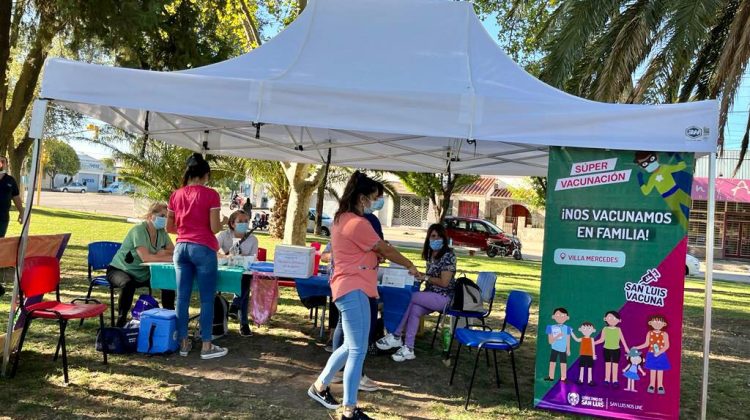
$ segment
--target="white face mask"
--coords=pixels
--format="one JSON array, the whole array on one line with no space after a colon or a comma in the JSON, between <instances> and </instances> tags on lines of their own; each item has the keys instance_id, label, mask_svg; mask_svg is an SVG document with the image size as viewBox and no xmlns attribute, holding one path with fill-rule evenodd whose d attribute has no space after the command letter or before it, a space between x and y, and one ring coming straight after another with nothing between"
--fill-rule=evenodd
<instances>
[{"instance_id":1,"label":"white face mask","mask_svg":"<svg viewBox=\"0 0 750 420\"><path fill-rule=\"evenodd\" d=\"M653 172L659 167L659 162L657 161L653 161L655 162L651 162L647 167L646 165L645 169L648 173L652 173Z\"/></svg>"}]
</instances>

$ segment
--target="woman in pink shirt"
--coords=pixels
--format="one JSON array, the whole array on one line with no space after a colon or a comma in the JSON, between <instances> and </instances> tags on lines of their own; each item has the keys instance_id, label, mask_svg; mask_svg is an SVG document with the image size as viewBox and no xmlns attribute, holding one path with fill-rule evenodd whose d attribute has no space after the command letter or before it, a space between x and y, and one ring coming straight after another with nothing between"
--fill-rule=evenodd
<instances>
[{"instance_id":1,"label":"woman in pink shirt","mask_svg":"<svg viewBox=\"0 0 750 420\"><path fill-rule=\"evenodd\" d=\"M213 305L218 273L217 252L219 248L217 239L214 235L222 230L220 215L221 206L219 193L206 186L210 176L210 167L202 155L195 153L188 159L183 179L183 187L175 191L169 200L167 230L172 233L177 233L177 244L174 251L174 260L177 284L177 303L176 301L178 339L181 340L180 355L187 356L193 345L187 334L190 302L194 280L198 285L200 304L200 329L202 341L201 359L208 359L221 357L227 354L228 350L212 344Z\"/></svg>"},{"instance_id":2,"label":"woman in pink shirt","mask_svg":"<svg viewBox=\"0 0 750 420\"><path fill-rule=\"evenodd\" d=\"M340 312L344 331L344 344L331 355L323 371L308 391L309 396L329 409L337 409L339 404L330 392L329 386L335 374L345 366L343 378L344 392L344 413L341 419L370 419L365 413L357 407L357 394L362 368L367 351L370 326L370 307L369 298L377 298L377 268L379 255L407 268L412 275L418 276L419 273L413 263L380 238L364 215L379 195L378 183L357 170L350 179L344 191L332 228L333 258L336 262L336 268L330 282L333 300Z\"/></svg>"}]
</instances>

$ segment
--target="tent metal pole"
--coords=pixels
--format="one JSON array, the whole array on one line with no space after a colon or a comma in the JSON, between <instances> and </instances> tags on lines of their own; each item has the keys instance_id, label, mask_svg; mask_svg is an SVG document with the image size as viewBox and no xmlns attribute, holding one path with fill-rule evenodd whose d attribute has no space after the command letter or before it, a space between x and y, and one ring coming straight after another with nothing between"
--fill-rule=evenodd
<instances>
[{"instance_id":1,"label":"tent metal pole","mask_svg":"<svg viewBox=\"0 0 750 420\"><path fill-rule=\"evenodd\" d=\"M708 212L707 217L706 242L706 261L705 284L704 321L702 384L701 403L701 419L706 420L707 416L709 373L710 344L712 323L712 291L714 252L715 214L716 200L715 192L716 151L709 154Z\"/></svg>"},{"instance_id":2,"label":"tent metal pole","mask_svg":"<svg viewBox=\"0 0 750 420\"><path fill-rule=\"evenodd\" d=\"M44 100L36 100L33 107L30 127L29 136L34 139L32 157L33 165L30 166L26 184L26 198L23 217L22 220L23 226L19 241L13 289L11 300L3 352L2 370L0 370L0 374L5 378L10 356L13 333L14 321L14 317L17 307L16 303L19 295L20 280L19 276L23 269L23 263L27 244L31 213L33 206L34 190L35 182L37 178L41 160L41 155L40 157L42 136L47 109L48 101Z\"/></svg>"}]
</instances>

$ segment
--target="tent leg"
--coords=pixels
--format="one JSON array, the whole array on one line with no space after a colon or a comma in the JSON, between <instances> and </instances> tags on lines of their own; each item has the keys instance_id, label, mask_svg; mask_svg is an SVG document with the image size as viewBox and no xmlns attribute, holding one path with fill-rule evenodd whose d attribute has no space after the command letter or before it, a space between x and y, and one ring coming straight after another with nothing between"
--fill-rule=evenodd
<instances>
[{"instance_id":1,"label":"tent leg","mask_svg":"<svg viewBox=\"0 0 750 420\"><path fill-rule=\"evenodd\" d=\"M714 152L709 155L708 207L706 237L706 261L705 284L704 321L703 354L702 388L701 399L701 419L705 420L707 416L708 390L709 378L709 365L712 313L712 291L714 252L715 208L715 183L716 161L716 153Z\"/></svg>"},{"instance_id":2,"label":"tent leg","mask_svg":"<svg viewBox=\"0 0 750 420\"><path fill-rule=\"evenodd\" d=\"M26 199L23 217L22 216L23 226L20 239L12 294L6 332L6 339L4 345L2 367L0 371L0 376L5 377L11 351L10 347L14 324L14 317L17 307L16 303L19 295L20 274L23 268L24 255L26 249L31 211L33 207L34 189L37 180L40 161L41 142L48 102L45 100L35 100L32 111L32 115L29 133L29 137L34 139L32 157L34 163L31 167L27 181L26 188Z\"/></svg>"}]
</instances>

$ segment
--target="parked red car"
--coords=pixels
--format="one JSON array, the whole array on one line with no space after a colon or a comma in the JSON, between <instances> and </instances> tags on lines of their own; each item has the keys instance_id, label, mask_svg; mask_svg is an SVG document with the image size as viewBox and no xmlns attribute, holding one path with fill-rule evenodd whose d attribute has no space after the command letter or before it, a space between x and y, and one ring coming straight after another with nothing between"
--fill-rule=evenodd
<instances>
[{"instance_id":1,"label":"parked red car","mask_svg":"<svg viewBox=\"0 0 750 420\"><path fill-rule=\"evenodd\" d=\"M494 257L498 255L505 256L512 256L518 260L522 259L521 248L521 243L516 237L506 234L503 230L487 220L461 217L446 217L443 223L446 228L448 236L452 241L454 245L478 248L487 252L488 257Z\"/></svg>"}]
</instances>

